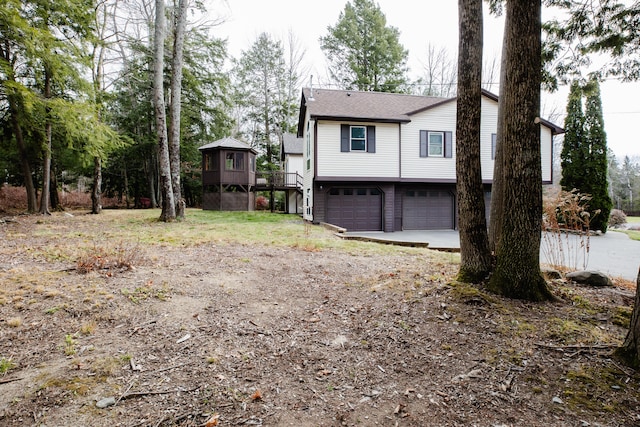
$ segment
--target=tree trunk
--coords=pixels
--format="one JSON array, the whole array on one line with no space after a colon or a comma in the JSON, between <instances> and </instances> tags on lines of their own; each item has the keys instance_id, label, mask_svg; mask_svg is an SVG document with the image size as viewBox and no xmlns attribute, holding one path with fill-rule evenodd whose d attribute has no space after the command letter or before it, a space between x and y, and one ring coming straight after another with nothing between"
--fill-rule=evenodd
<instances>
[{"instance_id":1,"label":"tree trunk","mask_svg":"<svg viewBox=\"0 0 640 427\"><path fill-rule=\"evenodd\" d=\"M101 198L102 176L102 163L100 157L96 156L95 155L94 160L93 182L91 195L92 205L92 214L100 214L102 210Z\"/></svg>"},{"instance_id":2,"label":"tree trunk","mask_svg":"<svg viewBox=\"0 0 640 427\"><path fill-rule=\"evenodd\" d=\"M186 22L186 16L188 0L179 0L179 3L175 18L174 46L172 60L172 67L170 91L171 95L170 107L169 144L172 184L175 205L176 217L183 220L185 214L184 209L184 204L181 192L181 188L180 175L181 171L180 158L180 145L181 93L183 61L183 52Z\"/></svg>"},{"instance_id":3,"label":"tree trunk","mask_svg":"<svg viewBox=\"0 0 640 427\"><path fill-rule=\"evenodd\" d=\"M12 126L21 161L21 166L27 199L27 213L35 213L37 209L37 201L36 192L33 180L31 168L24 140L22 129L19 118L20 112L16 95L10 95L8 98L11 121Z\"/></svg>"},{"instance_id":4,"label":"tree trunk","mask_svg":"<svg viewBox=\"0 0 640 427\"><path fill-rule=\"evenodd\" d=\"M499 238L501 234L502 220L504 216L504 185L503 172L504 168L503 143L503 132L500 125L504 120L505 111L503 102L499 102L498 107L498 125L496 133L496 143L494 159L494 169L491 193L490 214L488 231L490 252L495 255L499 242ZM500 83L499 87L502 92L501 98L504 93L505 81L506 73L502 71L506 69L506 58L507 34L505 30L503 37L503 45L501 62Z\"/></svg>"},{"instance_id":5,"label":"tree trunk","mask_svg":"<svg viewBox=\"0 0 640 427\"><path fill-rule=\"evenodd\" d=\"M102 122L101 105L102 93L104 90L104 67L105 43L95 43L92 56L95 64L93 78L95 102L98 107L98 119ZM91 214L100 214L102 210L102 203L101 199L102 187L102 159L98 156L94 156L94 162L93 179L91 197L92 203ZM98 9L96 15L96 22L97 36L99 40L105 41L108 15L106 2L98 5Z\"/></svg>"},{"instance_id":6,"label":"tree trunk","mask_svg":"<svg viewBox=\"0 0 640 427\"><path fill-rule=\"evenodd\" d=\"M56 211L60 211L65 209L61 206L60 199L58 191L58 185L56 169L55 167L52 167L50 177L51 175L50 184L50 204L51 210Z\"/></svg>"},{"instance_id":7,"label":"tree trunk","mask_svg":"<svg viewBox=\"0 0 640 427\"><path fill-rule=\"evenodd\" d=\"M461 259L458 280L477 283L486 278L490 271L492 261L489 249L480 158L482 50L483 46L482 29L482 0L459 0L459 29L458 84L456 134L456 169Z\"/></svg>"},{"instance_id":8,"label":"tree trunk","mask_svg":"<svg viewBox=\"0 0 640 427\"><path fill-rule=\"evenodd\" d=\"M46 119L45 130L44 159L43 162L43 183L41 196L39 213L46 215L50 215L49 207L50 187L51 158L52 148L52 125L49 115L50 109L48 105L45 108ZM45 102L47 102L51 95L51 76L48 67L45 67L45 81L44 94Z\"/></svg>"},{"instance_id":9,"label":"tree trunk","mask_svg":"<svg viewBox=\"0 0 640 427\"><path fill-rule=\"evenodd\" d=\"M125 205L127 209L130 207L130 201L129 188L128 175L126 161L123 161L123 172L124 188L123 192L125 200Z\"/></svg>"},{"instance_id":10,"label":"tree trunk","mask_svg":"<svg viewBox=\"0 0 640 427\"><path fill-rule=\"evenodd\" d=\"M541 72L541 0L536 0L507 1L505 33L504 85L500 99L504 113L498 125L503 131L502 147L503 151L502 176L504 188L502 225L496 252L497 263L488 286L493 291L508 297L537 301L553 298L540 271L540 249L542 205L542 182L539 120Z\"/></svg>"},{"instance_id":11,"label":"tree trunk","mask_svg":"<svg viewBox=\"0 0 640 427\"><path fill-rule=\"evenodd\" d=\"M161 221L169 222L176 219L176 215L171 176L171 168L169 154L166 120L164 93L163 89L165 21L164 10L164 0L156 0L155 30L154 33L154 82L153 86L154 94L154 101L156 120L156 127L158 142L158 151L160 171L160 184L162 196L162 210L160 218Z\"/></svg>"},{"instance_id":12,"label":"tree trunk","mask_svg":"<svg viewBox=\"0 0 640 427\"><path fill-rule=\"evenodd\" d=\"M146 173L148 180L150 202L151 208L157 208L159 205L158 201L159 197L158 193L156 189L156 185L158 173L155 156L152 154L150 158L145 161Z\"/></svg>"},{"instance_id":13,"label":"tree trunk","mask_svg":"<svg viewBox=\"0 0 640 427\"><path fill-rule=\"evenodd\" d=\"M35 213L37 209L37 201L36 190L33 181L32 172L30 163L24 140L21 123L21 116L24 111L20 96L15 92L6 93L9 109L11 125L20 157L22 173L25 186L27 201L27 213ZM16 62L12 54L10 43L5 43L4 46L0 46L0 51L2 58L8 66L5 70L6 78L8 82L15 83L15 74L13 68Z\"/></svg>"},{"instance_id":14,"label":"tree trunk","mask_svg":"<svg viewBox=\"0 0 640 427\"><path fill-rule=\"evenodd\" d=\"M636 368L640 365L640 268L636 280L636 292L635 299L628 332L623 345L615 353L620 357L629 365Z\"/></svg>"}]
</instances>

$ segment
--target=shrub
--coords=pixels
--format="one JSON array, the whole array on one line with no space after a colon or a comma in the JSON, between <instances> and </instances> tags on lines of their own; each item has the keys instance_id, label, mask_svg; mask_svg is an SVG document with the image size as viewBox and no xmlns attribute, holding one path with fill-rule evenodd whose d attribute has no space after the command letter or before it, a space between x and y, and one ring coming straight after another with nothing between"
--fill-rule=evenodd
<instances>
[{"instance_id":1,"label":"shrub","mask_svg":"<svg viewBox=\"0 0 640 427\"><path fill-rule=\"evenodd\" d=\"M545 195L543 202L543 212L541 250L547 263L557 268L564 265L574 270L580 268L587 268L590 245L590 214L588 210L588 203L591 197L574 191L560 191Z\"/></svg>"},{"instance_id":2,"label":"shrub","mask_svg":"<svg viewBox=\"0 0 640 427\"><path fill-rule=\"evenodd\" d=\"M616 228L619 226L627 223L627 217L625 213L621 210L617 209L612 209L610 213L609 222L609 226L612 227Z\"/></svg>"},{"instance_id":3,"label":"shrub","mask_svg":"<svg viewBox=\"0 0 640 427\"><path fill-rule=\"evenodd\" d=\"M263 196L258 196L256 199L256 209L259 210L265 210L269 208L269 202L267 198Z\"/></svg>"},{"instance_id":4,"label":"shrub","mask_svg":"<svg viewBox=\"0 0 640 427\"><path fill-rule=\"evenodd\" d=\"M25 189L22 187L14 187L7 184L0 185L0 212L13 213L26 210L27 204Z\"/></svg>"}]
</instances>

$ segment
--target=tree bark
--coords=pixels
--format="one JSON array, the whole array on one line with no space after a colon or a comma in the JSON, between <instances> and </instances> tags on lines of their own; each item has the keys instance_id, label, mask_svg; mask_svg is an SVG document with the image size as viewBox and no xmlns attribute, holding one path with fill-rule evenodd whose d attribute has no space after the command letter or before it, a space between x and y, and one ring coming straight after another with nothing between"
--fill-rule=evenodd
<instances>
[{"instance_id":1,"label":"tree bark","mask_svg":"<svg viewBox=\"0 0 640 427\"><path fill-rule=\"evenodd\" d=\"M45 139L43 148L44 152L43 169L43 183L41 196L39 213L46 215L50 215L49 205L50 189L51 156L52 148L52 124L49 116L50 110L49 106L45 104L45 122ZM44 94L45 102L47 102L51 96L51 74L48 67L45 65L45 79Z\"/></svg>"},{"instance_id":2,"label":"tree bark","mask_svg":"<svg viewBox=\"0 0 640 427\"><path fill-rule=\"evenodd\" d=\"M496 143L494 161L494 169L491 196L489 224L488 231L490 252L495 255L499 243L499 239L501 234L502 222L504 214L504 185L503 172L504 168L503 143L503 131L500 125L504 120L505 111L503 102L499 102L498 107L498 125L496 133ZM501 94L500 98L504 95L505 79L506 73L502 71L506 69L506 58L507 34L505 30L503 37L503 43L500 73L500 89L503 93Z\"/></svg>"},{"instance_id":3,"label":"tree bark","mask_svg":"<svg viewBox=\"0 0 640 427\"><path fill-rule=\"evenodd\" d=\"M37 209L37 201L36 192L33 180L31 167L28 156L24 140L22 129L19 118L20 112L16 95L10 95L8 98L12 127L21 161L21 166L26 193L27 199L27 213L35 213Z\"/></svg>"},{"instance_id":4,"label":"tree bark","mask_svg":"<svg viewBox=\"0 0 640 427\"><path fill-rule=\"evenodd\" d=\"M64 210L64 207L61 205L58 190L58 185L56 169L54 166L52 166L50 176L51 177L50 182L50 206L51 210L55 211L59 211Z\"/></svg>"},{"instance_id":5,"label":"tree bark","mask_svg":"<svg viewBox=\"0 0 640 427\"><path fill-rule=\"evenodd\" d=\"M503 92L499 100L504 113L497 124L503 135L502 146L503 151L502 176L504 189L502 226L496 251L496 266L489 283L489 289L507 297L537 301L553 298L540 271L540 249L542 205L542 184L539 112L540 106L541 64L541 0L510 0L506 4L505 36L504 83Z\"/></svg>"},{"instance_id":6,"label":"tree bark","mask_svg":"<svg viewBox=\"0 0 640 427\"><path fill-rule=\"evenodd\" d=\"M91 195L92 205L92 214L100 214L102 210L101 198L102 176L102 163L100 157L96 156L95 155L94 160L93 182Z\"/></svg>"},{"instance_id":7,"label":"tree bark","mask_svg":"<svg viewBox=\"0 0 640 427\"><path fill-rule=\"evenodd\" d=\"M176 219L176 215L172 184L167 132L163 81L164 71L164 41L165 31L164 0L156 0L155 30L154 33L154 82L153 86L154 94L154 102L156 121L156 127L158 142L158 151L160 171L160 184L162 196L162 210L160 218L161 221L169 222Z\"/></svg>"},{"instance_id":8,"label":"tree bark","mask_svg":"<svg viewBox=\"0 0 640 427\"><path fill-rule=\"evenodd\" d=\"M184 203L181 192L180 172L181 174L180 153L181 93L183 70L183 53L188 0L179 0L179 3L175 18L174 46L173 50L170 89L171 96L170 105L169 142L169 148L171 171L172 185L175 205L176 217L183 220L185 214L184 209Z\"/></svg>"},{"instance_id":9,"label":"tree bark","mask_svg":"<svg viewBox=\"0 0 640 427\"><path fill-rule=\"evenodd\" d=\"M105 45L102 43L95 43L93 51L93 56L95 63L93 78L95 102L98 107L98 119L102 121L100 95L104 89L104 65ZM102 180L102 159L98 156L94 156L94 162L93 179L91 197L92 203L91 214L100 214L102 210L101 196ZM96 22L98 40L105 41L108 15L106 2L98 5L98 9L96 15Z\"/></svg>"},{"instance_id":10,"label":"tree bark","mask_svg":"<svg viewBox=\"0 0 640 427\"><path fill-rule=\"evenodd\" d=\"M628 332L623 345L615 353L620 357L629 365L635 368L640 367L640 268L636 280L636 292L635 299Z\"/></svg>"},{"instance_id":11,"label":"tree bark","mask_svg":"<svg viewBox=\"0 0 640 427\"><path fill-rule=\"evenodd\" d=\"M461 258L458 280L477 283L485 279L491 270L492 259L489 249L481 168L480 155L482 76L482 50L483 46L482 29L482 0L459 0L459 28L458 85L456 131L456 164L457 194L459 213L459 226Z\"/></svg>"},{"instance_id":12,"label":"tree bark","mask_svg":"<svg viewBox=\"0 0 640 427\"><path fill-rule=\"evenodd\" d=\"M36 190L33 181L32 172L22 130L21 117L24 111L20 96L14 90L6 93L9 110L10 121L20 157L21 165L27 200L27 213L35 213L37 209L37 201ZM16 59L12 52L11 44L6 39L0 47L0 53L7 66L5 70L6 80L12 83L16 83L14 66L15 68Z\"/></svg>"}]
</instances>

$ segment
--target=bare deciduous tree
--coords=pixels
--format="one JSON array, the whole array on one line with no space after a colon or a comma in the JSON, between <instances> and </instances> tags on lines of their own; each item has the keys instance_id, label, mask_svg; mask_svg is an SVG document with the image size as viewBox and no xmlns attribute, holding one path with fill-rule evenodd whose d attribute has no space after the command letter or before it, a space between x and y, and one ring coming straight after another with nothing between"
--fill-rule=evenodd
<instances>
[{"instance_id":1,"label":"bare deciduous tree","mask_svg":"<svg viewBox=\"0 0 640 427\"><path fill-rule=\"evenodd\" d=\"M160 219L167 222L175 220L176 216L171 176L171 170L168 145L163 79L164 75L164 50L165 30L166 26L165 21L165 9L164 0L156 0L155 26L154 37L154 61L153 65L154 75L153 84L155 116L158 146L160 173L160 184L162 196L162 210Z\"/></svg>"}]
</instances>

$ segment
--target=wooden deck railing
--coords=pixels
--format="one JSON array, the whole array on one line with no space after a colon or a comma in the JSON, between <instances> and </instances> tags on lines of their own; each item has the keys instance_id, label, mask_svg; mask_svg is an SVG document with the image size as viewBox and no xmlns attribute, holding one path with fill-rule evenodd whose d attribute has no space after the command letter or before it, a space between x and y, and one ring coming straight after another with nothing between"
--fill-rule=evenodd
<instances>
[{"instance_id":1,"label":"wooden deck railing","mask_svg":"<svg viewBox=\"0 0 640 427\"><path fill-rule=\"evenodd\" d=\"M263 171L261 172L256 172L256 187L260 189L295 189L302 190L303 186L303 177L297 173L288 173L280 171Z\"/></svg>"}]
</instances>

